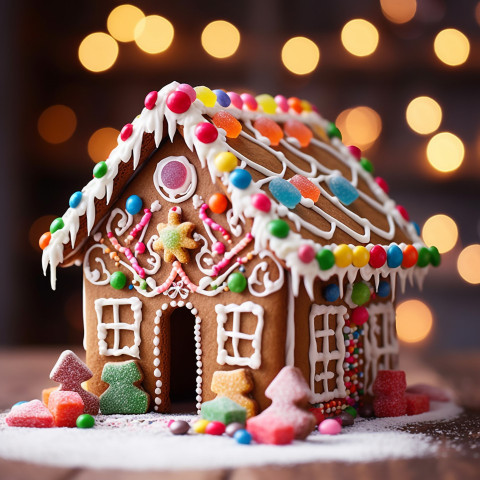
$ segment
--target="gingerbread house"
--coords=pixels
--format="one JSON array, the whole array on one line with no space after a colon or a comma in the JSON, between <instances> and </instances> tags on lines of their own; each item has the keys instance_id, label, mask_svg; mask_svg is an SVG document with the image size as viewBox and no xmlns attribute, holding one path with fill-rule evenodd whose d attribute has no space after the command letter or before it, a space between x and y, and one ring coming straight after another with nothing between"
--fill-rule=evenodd
<instances>
[{"instance_id":1,"label":"gingerbread house","mask_svg":"<svg viewBox=\"0 0 480 480\"><path fill-rule=\"evenodd\" d=\"M438 250L424 246L414 223L410 222L406 210L389 198L387 182L373 175L373 166L356 148L343 145L336 125L323 119L309 102L279 96L239 94L174 83L147 95L143 112L121 130L117 146L106 160L95 165L91 182L71 196L67 212L53 222L43 241L43 268L50 266L51 285L55 288L57 267L83 263L84 341L88 365L95 374L88 388L99 396L107 386L100 378L105 363L135 359L143 372L143 387L151 397L151 408L159 412L169 411L171 401L195 401L198 407L215 396L209 389L214 371L243 368L249 370L254 383L252 395L263 409L270 404L264 390L284 365L299 366L311 389L311 403L332 414L369 394L378 369L395 368L398 350L395 328L394 296L397 282L404 289L407 280L421 284L430 266L439 264Z\"/></svg>"}]
</instances>

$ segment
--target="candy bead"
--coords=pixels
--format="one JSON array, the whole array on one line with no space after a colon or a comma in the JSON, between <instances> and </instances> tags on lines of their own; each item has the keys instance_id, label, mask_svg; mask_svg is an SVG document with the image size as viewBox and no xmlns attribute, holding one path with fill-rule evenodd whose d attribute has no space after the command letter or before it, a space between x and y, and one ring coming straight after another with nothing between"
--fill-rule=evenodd
<instances>
[{"instance_id":1,"label":"candy bead","mask_svg":"<svg viewBox=\"0 0 480 480\"><path fill-rule=\"evenodd\" d=\"M206 430L206 428L210 422L209 421L204 419L201 419L197 421L192 425L192 429L197 433L200 434L204 434Z\"/></svg>"},{"instance_id":2,"label":"candy bead","mask_svg":"<svg viewBox=\"0 0 480 480\"><path fill-rule=\"evenodd\" d=\"M217 98L216 99L216 100L218 104L225 108L229 106L231 104L231 100L227 93L225 91L218 89L213 90Z\"/></svg>"},{"instance_id":3,"label":"candy bead","mask_svg":"<svg viewBox=\"0 0 480 480\"><path fill-rule=\"evenodd\" d=\"M347 146L347 148L352 155L353 156L357 159L356 160L360 161L362 152L361 152L360 148L356 146L350 145L351 146Z\"/></svg>"},{"instance_id":4,"label":"candy bead","mask_svg":"<svg viewBox=\"0 0 480 480\"><path fill-rule=\"evenodd\" d=\"M422 268L427 266L430 262L430 253L429 249L425 247L421 247L418 253L417 265Z\"/></svg>"},{"instance_id":5,"label":"candy bead","mask_svg":"<svg viewBox=\"0 0 480 480\"><path fill-rule=\"evenodd\" d=\"M306 100L301 100L300 104L302 111L306 112L310 112L314 109L313 108L312 104Z\"/></svg>"},{"instance_id":6,"label":"candy bead","mask_svg":"<svg viewBox=\"0 0 480 480\"><path fill-rule=\"evenodd\" d=\"M271 95L267 94L261 94L257 96L256 95L255 99L257 103L262 109L265 113L270 114L274 114L276 113L277 105L274 98Z\"/></svg>"},{"instance_id":7,"label":"candy bead","mask_svg":"<svg viewBox=\"0 0 480 480\"><path fill-rule=\"evenodd\" d=\"M243 101L240 95L234 92L227 92L227 93L231 100L231 105L241 110L243 107Z\"/></svg>"},{"instance_id":8,"label":"candy bead","mask_svg":"<svg viewBox=\"0 0 480 480\"><path fill-rule=\"evenodd\" d=\"M236 168L230 173L229 180L231 184L237 188L242 189L247 189L250 184L252 180L251 174L247 170Z\"/></svg>"},{"instance_id":9,"label":"candy bead","mask_svg":"<svg viewBox=\"0 0 480 480\"><path fill-rule=\"evenodd\" d=\"M340 422L341 427L350 426L354 424L354 417L348 412L344 410L337 418ZM349 408L353 408L351 407L346 407Z\"/></svg>"},{"instance_id":10,"label":"candy bead","mask_svg":"<svg viewBox=\"0 0 480 480\"><path fill-rule=\"evenodd\" d=\"M335 265L335 258L334 254L331 250L327 249L322 249L318 251L316 255L316 259L318 263L321 270L327 270L331 268Z\"/></svg>"},{"instance_id":11,"label":"candy bead","mask_svg":"<svg viewBox=\"0 0 480 480\"><path fill-rule=\"evenodd\" d=\"M332 192L338 199L342 203L347 206L354 202L359 196L357 189L345 178L339 175L334 175L336 176L331 177L328 184Z\"/></svg>"},{"instance_id":12,"label":"candy bead","mask_svg":"<svg viewBox=\"0 0 480 480\"><path fill-rule=\"evenodd\" d=\"M138 254L142 254L145 252L146 248L145 244L142 242L137 242L137 243L135 246L135 252Z\"/></svg>"},{"instance_id":13,"label":"candy bead","mask_svg":"<svg viewBox=\"0 0 480 480\"><path fill-rule=\"evenodd\" d=\"M307 178L302 175L296 174L288 181L293 185L300 191L302 197L311 199L314 203L317 202L320 196L320 189Z\"/></svg>"},{"instance_id":14,"label":"candy bead","mask_svg":"<svg viewBox=\"0 0 480 480\"><path fill-rule=\"evenodd\" d=\"M95 420L93 416L89 414L81 414L76 420L76 426L79 428L91 428L95 425Z\"/></svg>"},{"instance_id":15,"label":"candy bead","mask_svg":"<svg viewBox=\"0 0 480 480\"><path fill-rule=\"evenodd\" d=\"M212 124L208 122L200 122L195 128L195 135L199 141L205 144L209 144L213 142L217 139L218 135L218 129Z\"/></svg>"},{"instance_id":16,"label":"candy bead","mask_svg":"<svg viewBox=\"0 0 480 480\"><path fill-rule=\"evenodd\" d=\"M298 250L298 256L301 262L308 264L315 258L315 253L316 253L314 249L311 245L305 244L306 245L301 245Z\"/></svg>"},{"instance_id":17,"label":"candy bead","mask_svg":"<svg viewBox=\"0 0 480 480\"><path fill-rule=\"evenodd\" d=\"M354 419L358 416L357 411L354 407L351 406L349 406L345 408L344 412L348 413Z\"/></svg>"},{"instance_id":18,"label":"candy bead","mask_svg":"<svg viewBox=\"0 0 480 480\"><path fill-rule=\"evenodd\" d=\"M274 146L280 145L279 144L284 135L283 131L279 125L274 121L266 117L260 117L254 121L253 125L256 130L263 136L269 139L271 145Z\"/></svg>"},{"instance_id":19,"label":"candy bead","mask_svg":"<svg viewBox=\"0 0 480 480\"><path fill-rule=\"evenodd\" d=\"M156 91L151 91L145 98L144 105L148 110L152 110L155 106L158 98L158 92Z\"/></svg>"},{"instance_id":20,"label":"candy bead","mask_svg":"<svg viewBox=\"0 0 480 480\"><path fill-rule=\"evenodd\" d=\"M93 170L93 176L96 178L101 178L107 173L108 167L105 161L100 161L102 162L97 163Z\"/></svg>"},{"instance_id":21,"label":"candy bead","mask_svg":"<svg viewBox=\"0 0 480 480\"><path fill-rule=\"evenodd\" d=\"M51 238L51 234L50 232L46 232L40 237L39 241L39 245L42 250L43 250L49 245Z\"/></svg>"},{"instance_id":22,"label":"candy bead","mask_svg":"<svg viewBox=\"0 0 480 480\"><path fill-rule=\"evenodd\" d=\"M134 215L140 212L141 209L143 205L143 201L142 200L139 196L135 195L131 195L126 201L126 210L129 214Z\"/></svg>"},{"instance_id":23,"label":"candy bead","mask_svg":"<svg viewBox=\"0 0 480 480\"><path fill-rule=\"evenodd\" d=\"M363 282L358 282L353 285L351 296L351 299L353 303L359 306L363 305L369 301L371 295L369 287Z\"/></svg>"},{"instance_id":24,"label":"candy bead","mask_svg":"<svg viewBox=\"0 0 480 480\"><path fill-rule=\"evenodd\" d=\"M402 218L408 222L410 219L408 212L402 205L396 205L396 207L395 207L402 217Z\"/></svg>"},{"instance_id":25,"label":"candy bead","mask_svg":"<svg viewBox=\"0 0 480 480\"><path fill-rule=\"evenodd\" d=\"M252 436L247 430L243 429L239 429L234 433L233 437L237 442L237 443L246 445L250 444L252 440Z\"/></svg>"},{"instance_id":26,"label":"candy bead","mask_svg":"<svg viewBox=\"0 0 480 480\"><path fill-rule=\"evenodd\" d=\"M225 253L226 248L224 244L221 242L214 242L216 243L212 244L212 251L217 254L221 256L224 252Z\"/></svg>"},{"instance_id":27,"label":"candy bead","mask_svg":"<svg viewBox=\"0 0 480 480\"><path fill-rule=\"evenodd\" d=\"M375 181L380 188L382 189L385 194L388 194L389 192L389 187L387 182L381 177L375 177Z\"/></svg>"},{"instance_id":28,"label":"candy bead","mask_svg":"<svg viewBox=\"0 0 480 480\"><path fill-rule=\"evenodd\" d=\"M338 299L340 295L340 291L339 286L335 283L333 283L326 286L323 291L323 295L326 301L330 302L334 302Z\"/></svg>"},{"instance_id":29,"label":"candy bead","mask_svg":"<svg viewBox=\"0 0 480 480\"><path fill-rule=\"evenodd\" d=\"M228 111L221 110L214 115L212 119L213 122L217 128L221 128L225 130L227 138L237 138L242 130L242 126L240 122L232 115Z\"/></svg>"},{"instance_id":30,"label":"candy bead","mask_svg":"<svg viewBox=\"0 0 480 480\"><path fill-rule=\"evenodd\" d=\"M123 289L126 284L127 281L126 276L123 272L119 271L115 271L111 276L110 281L110 285L115 289L119 290Z\"/></svg>"},{"instance_id":31,"label":"candy bead","mask_svg":"<svg viewBox=\"0 0 480 480\"><path fill-rule=\"evenodd\" d=\"M75 208L80 204L82 197L82 192L78 191L74 193L73 193L70 198L69 201L69 207L71 208Z\"/></svg>"},{"instance_id":32,"label":"candy bead","mask_svg":"<svg viewBox=\"0 0 480 480\"><path fill-rule=\"evenodd\" d=\"M285 122L284 127L285 134L289 137L296 138L300 144L300 146L304 148L308 146L310 142L313 137L313 132L306 125L299 121L294 119L290 119Z\"/></svg>"},{"instance_id":33,"label":"candy bead","mask_svg":"<svg viewBox=\"0 0 480 480\"><path fill-rule=\"evenodd\" d=\"M224 212L226 210L228 202L226 196L220 193L216 193L211 196L208 201L208 205L210 210L215 213L220 214Z\"/></svg>"},{"instance_id":34,"label":"candy bead","mask_svg":"<svg viewBox=\"0 0 480 480\"><path fill-rule=\"evenodd\" d=\"M268 196L262 193L259 193L252 195L251 200L252 205L258 210L267 213L271 210L271 201Z\"/></svg>"},{"instance_id":35,"label":"candy bead","mask_svg":"<svg viewBox=\"0 0 480 480\"><path fill-rule=\"evenodd\" d=\"M239 293L243 292L246 289L247 285L247 280L245 276L241 273L237 272L233 272L235 273L230 274L227 280L227 285L228 287L232 292Z\"/></svg>"},{"instance_id":36,"label":"candy bead","mask_svg":"<svg viewBox=\"0 0 480 480\"><path fill-rule=\"evenodd\" d=\"M187 169L184 164L176 160L171 160L162 167L161 172L161 181L166 188L174 190L179 189L184 185L187 179L188 175Z\"/></svg>"},{"instance_id":37,"label":"candy bead","mask_svg":"<svg viewBox=\"0 0 480 480\"><path fill-rule=\"evenodd\" d=\"M368 311L365 307L361 306L358 306L352 310L350 319L357 325L360 326L367 322L369 317Z\"/></svg>"},{"instance_id":38,"label":"candy bead","mask_svg":"<svg viewBox=\"0 0 480 480\"><path fill-rule=\"evenodd\" d=\"M51 234L55 233L55 232L64 228L64 222L62 218L60 216L51 222L50 229L49 229Z\"/></svg>"},{"instance_id":39,"label":"candy bead","mask_svg":"<svg viewBox=\"0 0 480 480\"><path fill-rule=\"evenodd\" d=\"M372 267L375 268L381 268L385 263L387 259L387 254L382 246L378 245L376 245L371 248L370 253L370 258L369 262Z\"/></svg>"},{"instance_id":40,"label":"candy bead","mask_svg":"<svg viewBox=\"0 0 480 480\"><path fill-rule=\"evenodd\" d=\"M277 219L269 222L267 227L270 234L278 238L285 238L288 236L290 228L288 224L288 223L281 219Z\"/></svg>"},{"instance_id":41,"label":"candy bead","mask_svg":"<svg viewBox=\"0 0 480 480\"><path fill-rule=\"evenodd\" d=\"M364 157L363 156L360 160L360 164L364 170L372 174L373 174L374 170L374 167L371 161Z\"/></svg>"},{"instance_id":42,"label":"candy bead","mask_svg":"<svg viewBox=\"0 0 480 480\"><path fill-rule=\"evenodd\" d=\"M218 171L223 172L230 172L236 168L238 162L236 157L233 153L229 152L222 152L217 154L214 161L216 167Z\"/></svg>"},{"instance_id":43,"label":"candy bead","mask_svg":"<svg viewBox=\"0 0 480 480\"><path fill-rule=\"evenodd\" d=\"M194 89L196 93L196 98L202 102L206 107L214 107L216 102L217 97L216 96L214 92L207 87L205 86L198 86L194 88Z\"/></svg>"},{"instance_id":44,"label":"candy bead","mask_svg":"<svg viewBox=\"0 0 480 480\"><path fill-rule=\"evenodd\" d=\"M403 254L402 267L407 268L409 268L413 266L417 263L418 256L418 252L414 246L412 245L407 245L403 251Z\"/></svg>"},{"instance_id":45,"label":"candy bead","mask_svg":"<svg viewBox=\"0 0 480 480\"><path fill-rule=\"evenodd\" d=\"M252 95L247 93L244 93L240 95L240 96L243 102L243 103L247 109L252 111L256 111L258 107L257 101L255 99Z\"/></svg>"},{"instance_id":46,"label":"candy bead","mask_svg":"<svg viewBox=\"0 0 480 480\"><path fill-rule=\"evenodd\" d=\"M282 178L276 177L269 182L268 187L275 199L290 209L295 208L302 198L300 193L298 189L293 185L287 181Z\"/></svg>"},{"instance_id":47,"label":"candy bead","mask_svg":"<svg viewBox=\"0 0 480 480\"><path fill-rule=\"evenodd\" d=\"M196 92L192 86L188 84L184 83L180 84L177 88L177 90L186 93L189 97L192 104L196 99Z\"/></svg>"},{"instance_id":48,"label":"candy bead","mask_svg":"<svg viewBox=\"0 0 480 480\"><path fill-rule=\"evenodd\" d=\"M289 107L287 99L282 95L276 95L275 98L276 103L282 112L287 113L289 109Z\"/></svg>"},{"instance_id":49,"label":"candy bead","mask_svg":"<svg viewBox=\"0 0 480 480\"><path fill-rule=\"evenodd\" d=\"M166 102L166 106L174 113L179 114L185 113L189 109L192 102L188 94L184 92L180 91L174 91L168 95Z\"/></svg>"},{"instance_id":50,"label":"candy bead","mask_svg":"<svg viewBox=\"0 0 480 480\"><path fill-rule=\"evenodd\" d=\"M133 125L129 123L122 128L122 129L120 133L120 138L122 141L126 141L131 135L133 131Z\"/></svg>"},{"instance_id":51,"label":"candy bead","mask_svg":"<svg viewBox=\"0 0 480 480\"><path fill-rule=\"evenodd\" d=\"M233 437L235 433L239 430L243 430L245 426L245 425L239 422L233 422L226 426L225 434L226 433L229 437Z\"/></svg>"},{"instance_id":52,"label":"candy bead","mask_svg":"<svg viewBox=\"0 0 480 480\"><path fill-rule=\"evenodd\" d=\"M216 421L212 421L206 426L205 431L205 433L211 435L218 436L222 435L225 431L225 426L222 422Z\"/></svg>"},{"instance_id":53,"label":"candy bead","mask_svg":"<svg viewBox=\"0 0 480 480\"><path fill-rule=\"evenodd\" d=\"M430 248L429 246L430 258L430 262L434 267L438 267L441 263L441 257L437 247L433 246L431 246Z\"/></svg>"},{"instance_id":54,"label":"candy bead","mask_svg":"<svg viewBox=\"0 0 480 480\"><path fill-rule=\"evenodd\" d=\"M336 435L340 433L342 428L339 422L334 419L327 419L320 423L318 427L318 431L322 434L327 435Z\"/></svg>"},{"instance_id":55,"label":"candy bead","mask_svg":"<svg viewBox=\"0 0 480 480\"><path fill-rule=\"evenodd\" d=\"M295 97L289 97L287 101L290 108L299 114L302 112L301 100L299 98Z\"/></svg>"},{"instance_id":56,"label":"candy bead","mask_svg":"<svg viewBox=\"0 0 480 480\"><path fill-rule=\"evenodd\" d=\"M353 253L349 246L345 244L342 244L337 246L334 250L335 263L338 267L343 268L349 266L352 262L353 257Z\"/></svg>"},{"instance_id":57,"label":"candy bead","mask_svg":"<svg viewBox=\"0 0 480 480\"><path fill-rule=\"evenodd\" d=\"M365 247L361 246L356 246L353 250L352 263L355 267L360 268L361 268L368 264L370 257L370 252Z\"/></svg>"},{"instance_id":58,"label":"candy bead","mask_svg":"<svg viewBox=\"0 0 480 480\"><path fill-rule=\"evenodd\" d=\"M399 267L402 263L403 259L403 253L401 249L396 245L390 245L387 251L387 263L390 268L395 268Z\"/></svg>"},{"instance_id":59,"label":"candy bead","mask_svg":"<svg viewBox=\"0 0 480 480\"><path fill-rule=\"evenodd\" d=\"M340 140L342 140L342 136L340 131L333 122L329 122L326 129L327 136L331 139L335 137L339 139Z\"/></svg>"},{"instance_id":60,"label":"candy bead","mask_svg":"<svg viewBox=\"0 0 480 480\"><path fill-rule=\"evenodd\" d=\"M189 430L190 429L190 425L186 421L182 420L176 420L172 422L171 422L168 427L170 431L173 435L182 435L186 434Z\"/></svg>"},{"instance_id":61,"label":"candy bead","mask_svg":"<svg viewBox=\"0 0 480 480\"><path fill-rule=\"evenodd\" d=\"M380 281L379 285L378 286L377 295L382 298L385 298L389 296L391 291L391 289L390 284L386 281Z\"/></svg>"}]
</instances>

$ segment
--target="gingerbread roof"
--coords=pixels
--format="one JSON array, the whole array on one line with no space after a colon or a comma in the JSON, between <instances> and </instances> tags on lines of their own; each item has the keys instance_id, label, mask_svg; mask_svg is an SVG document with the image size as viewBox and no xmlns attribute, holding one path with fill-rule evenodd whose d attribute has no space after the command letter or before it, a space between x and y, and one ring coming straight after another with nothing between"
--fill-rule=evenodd
<instances>
[{"instance_id":1,"label":"gingerbread roof","mask_svg":"<svg viewBox=\"0 0 480 480\"><path fill-rule=\"evenodd\" d=\"M416 278L421 285L429 264L438 264L437 252L426 249L418 234L415 224L411 223L405 210L388 197L385 181L372 177L370 162L359 159L355 148L344 146L336 126L321 117L309 103L295 99L290 103L283 97L259 96L257 101L251 96L216 91L216 95L204 87L197 89L197 99L191 87L174 82L146 96L143 112L121 130L117 146L106 161L95 166L93 179L70 199L70 207L63 216L52 223L50 240L43 252L42 264L45 273L50 264L51 286L55 289L57 265L69 265L81 253L86 241L103 219L128 182L168 136L171 142L179 132L190 150L196 152L203 170L207 171L212 181L222 183L227 190L232 206L232 215L250 222L256 251L269 248L291 271L295 291L302 278L310 294L315 278L328 279L333 275L353 281L359 271L366 281L373 277L378 286L379 278L398 274L404 285L407 278ZM164 199L177 204L193 196L194 188L186 192L162 192L155 186ZM232 153L239 163L233 171L220 163L217 157L224 152ZM333 264L324 251L332 252Z\"/></svg>"}]
</instances>

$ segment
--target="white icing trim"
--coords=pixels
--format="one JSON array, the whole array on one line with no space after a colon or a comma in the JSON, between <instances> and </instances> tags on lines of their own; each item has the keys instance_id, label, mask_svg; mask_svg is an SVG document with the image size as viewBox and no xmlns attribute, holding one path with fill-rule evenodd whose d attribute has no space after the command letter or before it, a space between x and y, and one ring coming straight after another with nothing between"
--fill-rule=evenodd
<instances>
[{"instance_id":1,"label":"white icing trim","mask_svg":"<svg viewBox=\"0 0 480 480\"><path fill-rule=\"evenodd\" d=\"M83 267L84 271L84 276L88 281L94 285L98 285L100 286L109 284L111 275L103 259L99 257L95 257L95 262L99 263L102 268L102 272L98 269L91 270L90 265L90 254L95 248L101 248L103 254L107 248L104 244L98 243L93 245L89 248L85 254ZM105 279L101 280L102 274L106 275Z\"/></svg>"},{"instance_id":2,"label":"white icing trim","mask_svg":"<svg viewBox=\"0 0 480 480\"><path fill-rule=\"evenodd\" d=\"M291 275L287 271L288 285L288 295L287 316L286 320L287 324L286 337L286 366L294 366L295 362L294 354L295 348L295 297L293 291Z\"/></svg>"},{"instance_id":3,"label":"white icing trim","mask_svg":"<svg viewBox=\"0 0 480 480\"><path fill-rule=\"evenodd\" d=\"M268 262L264 261L257 263L248 278L248 289L251 294L257 297L264 297L280 290L284 283L284 269L269 250L264 250L257 255L262 259L268 257L272 260L276 267L279 275L275 281L270 280L270 275L271 271L268 270ZM262 285L262 282L258 280L258 273L260 270L264 273L263 280L264 290L260 292L254 289L252 285Z\"/></svg>"}]
</instances>

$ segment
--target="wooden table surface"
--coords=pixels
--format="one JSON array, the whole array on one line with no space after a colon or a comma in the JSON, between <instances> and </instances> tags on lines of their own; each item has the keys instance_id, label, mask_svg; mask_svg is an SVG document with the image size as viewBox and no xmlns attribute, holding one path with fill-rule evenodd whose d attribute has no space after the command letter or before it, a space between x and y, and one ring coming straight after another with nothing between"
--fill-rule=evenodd
<instances>
[{"instance_id":1,"label":"wooden table surface","mask_svg":"<svg viewBox=\"0 0 480 480\"><path fill-rule=\"evenodd\" d=\"M480 479L480 352L446 354L428 361L422 360L412 354L402 355L402 368L406 371L409 384L420 382L447 385L457 394L457 403L465 407L465 413L455 419L439 425L426 423L404 427L407 431L424 433L440 442L440 449L435 457L400 460L389 460L366 463L342 463L338 462L302 464L285 467L241 468L204 471L150 472L103 470L92 470L77 468L57 468L0 459L0 479L11 480L29 479L42 480L101 480L124 480L128 479L143 480L157 479L176 480L182 479L195 480L246 480L269 479L282 480L293 479L297 480L318 478L340 480L421 480L459 480ZM51 348L7 349L0 350L0 410L6 409L19 400L39 398L42 389L53 384L48 378L49 373L62 349L60 346ZM81 351L74 349L81 356Z\"/></svg>"}]
</instances>

